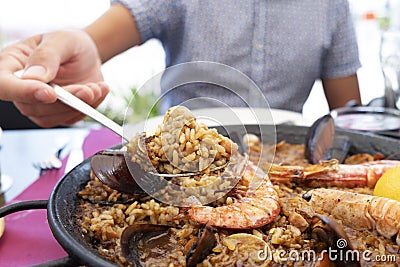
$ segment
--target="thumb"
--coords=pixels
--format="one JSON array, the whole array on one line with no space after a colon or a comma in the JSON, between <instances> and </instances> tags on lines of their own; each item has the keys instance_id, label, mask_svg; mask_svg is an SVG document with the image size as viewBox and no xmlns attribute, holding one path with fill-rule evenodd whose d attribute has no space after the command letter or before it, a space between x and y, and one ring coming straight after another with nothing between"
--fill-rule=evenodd
<instances>
[{"instance_id":1,"label":"thumb","mask_svg":"<svg viewBox=\"0 0 400 267\"><path fill-rule=\"evenodd\" d=\"M49 33L41 36L40 40L38 40L37 47L34 48L27 59L24 72L22 75L22 78L27 79L32 79L41 81L45 83L48 83L53 80L56 76L60 66L62 54L64 53L65 48L60 40L62 36L58 38L58 33Z\"/></svg>"},{"instance_id":2,"label":"thumb","mask_svg":"<svg viewBox=\"0 0 400 267\"><path fill-rule=\"evenodd\" d=\"M46 83L52 80L51 79L50 77L53 76L48 72L47 68L41 65L33 65L31 66L26 67L22 75L22 78L27 79L33 79L42 81ZM42 61L41 64L43 64Z\"/></svg>"}]
</instances>

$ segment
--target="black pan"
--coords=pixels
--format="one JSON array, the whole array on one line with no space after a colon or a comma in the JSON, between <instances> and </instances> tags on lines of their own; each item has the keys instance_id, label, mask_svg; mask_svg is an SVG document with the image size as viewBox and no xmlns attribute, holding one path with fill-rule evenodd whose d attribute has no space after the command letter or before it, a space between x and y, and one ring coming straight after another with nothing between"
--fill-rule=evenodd
<instances>
[{"instance_id":1,"label":"black pan","mask_svg":"<svg viewBox=\"0 0 400 267\"><path fill-rule=\"evenodd\" d=\"M70 266L77 265L100 266L117 266L111 262L104 260L87 239L83 236L76 224L76 209L78 201L77 192L82 189L89 179L90 165L90 158L84 161L60 180L55 187L48 201L47 200L37 201L30 201L12 204L0 209L0 217L20 210L38 208L47 208L49 225L54 236L68 254L69 256L65 258L41 264L40 266ZM346 131L337 129L337 135L344 135L349 137L351 142L350 154L359 153L381 153L386 156L399 153L400 147L400 140L392 138L361 132ZM276 128L276 133L278 141L285 140L292 143L303 143L308 129L307 127L279 125ZM269 135L276 127L267 125L262 126L252 125L247 125L246 130L251 133L259 134L260 130L265 135ZM218 129L219 132L224 133L234 131L238 131L239 135L243 134L243 126L230 126L223 129Z\"/></svg>"}]
</instances>

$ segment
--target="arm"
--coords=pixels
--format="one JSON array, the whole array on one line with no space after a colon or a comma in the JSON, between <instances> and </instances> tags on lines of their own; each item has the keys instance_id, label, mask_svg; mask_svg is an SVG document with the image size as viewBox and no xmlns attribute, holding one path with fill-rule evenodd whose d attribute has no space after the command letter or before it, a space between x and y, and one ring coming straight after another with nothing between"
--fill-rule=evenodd
<instances>
[{"instance_id":1,"label":"arm","mask_svg":"<svg viewBox=\"0 0 400 267\"><path fill-rule=\"evenodd\" d=\"M322 82L326 98L328 102L329 108L331 110L336 108L345 106L348 101L352 100L356 100L357 104L361 105L361 100L358 81L356 74L350 76L341 78L327 79L322 79Z\"/></svg>"},{"instance_id":2,"label":"arm","mask_svg":"<svg viewBox=\"0 0 400 267\"><path fill-rule=\"evenodd\" d=\"M329 47L325 52L324 56L321 61L323 65L321 74L325 95L331 110L340 107L345 106L348 101L354 100L361 105L361 100L357 75L357 71L361 65L359 60L358 45L353 23L348 1L346 0L339 0L337 1L330 1L330 7L327 15L328 19L328 31L331 42Z\"/></svg>"},{"instance_id":3,"label":"arm","mask_svg":"<svg viewBox=\"0 0 400 267\"><path fill-rule=\"evenodd\" d=\"M82 119L84 115L70 108L58 101L53 89L47 83L52 81L63 86L67 90L92 106L97 107L105 98L109 90L108 86L103 81L103 77L101 73L101 64L117 54L139 43L140 36L133 18L126 8L120 5L113 5L105 14L84 30L56 31L31 37L9 46L0 52L0 100L13 101L20 112L42 127L50 127L58 125L70 125ZM21 69L25 70L21 80L12 74Z\"/></svg>"},{"instance_id":4,"label":"arm","mask_svg":"<svg viewBox=\"0 0 400 267\"><path fill-rule=\"evenodd\" d=\"M140 44L141 38L140 34L135 21L128 9L122 5L117 4L111 6L109 10L84 30L90 35L97 47L102 63L105 62L114 56L136 45Z\"/></svg>"}]
</instances>

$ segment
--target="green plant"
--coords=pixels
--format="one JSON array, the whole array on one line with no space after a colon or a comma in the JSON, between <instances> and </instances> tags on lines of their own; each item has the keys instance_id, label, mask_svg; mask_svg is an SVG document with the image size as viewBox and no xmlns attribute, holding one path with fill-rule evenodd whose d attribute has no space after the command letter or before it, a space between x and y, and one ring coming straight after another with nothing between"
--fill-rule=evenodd
<instances>
[{"instance_id":1,"label":"green plant","mask_svg":"<svg viewBox=\"0 0 400 267\"><path fill-rule=\"evenodd\" d=\"M144 92L139 92L136 88L132 88L129 95L117 94L114 92L110 92L109 99L97 109L109 118L121 125L124 124L134 124L138 122L158 115L159 113L159 107L157 101L158 97L156 93L152 92L142 93ZM87 121L93 121L89 118L86 118Z\"/></svg>"},{"instance_id":2,"label":"green plant","mask_svg":"<svg viewBox=\"0 0 400 267\"><path fill-rule=\"evenodd\" d=\"M159 107L157 101L157 95L153 92L145 93L141 93L136 89L131 89L132 94L132 98L130 99L125 98L126 103L128 103L128 107L127 112L125 115L125 123L133 124L142 120L156 116L159 114Z\"/></svg>"}]
</instances>

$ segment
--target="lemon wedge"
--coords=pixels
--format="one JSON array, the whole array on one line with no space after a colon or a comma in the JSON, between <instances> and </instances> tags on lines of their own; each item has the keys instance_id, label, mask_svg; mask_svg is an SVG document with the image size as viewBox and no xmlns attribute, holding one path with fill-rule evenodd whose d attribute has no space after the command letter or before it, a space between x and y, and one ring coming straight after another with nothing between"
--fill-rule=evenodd
<instances>
[{"instance_id":1,"label":"lemon wedge","mask_svg":"<svg viewBox=\"0 0 400 267\"><path fill-rule=\"evenodd\" d=\"M400 166L397 166L386 171L378 181L375 186L373 194L375 196L390 198L395 200L400 201Z\"/></svg>"}]
</instances>

